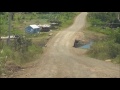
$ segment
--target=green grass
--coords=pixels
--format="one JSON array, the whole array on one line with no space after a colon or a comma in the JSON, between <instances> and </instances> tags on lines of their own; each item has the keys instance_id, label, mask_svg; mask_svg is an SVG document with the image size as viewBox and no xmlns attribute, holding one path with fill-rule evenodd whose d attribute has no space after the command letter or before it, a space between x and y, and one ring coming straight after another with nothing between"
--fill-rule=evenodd
<instances>
[{"instance_id":1,"label":"green grass","mask_svg":"<svg viewBox=\"0 0 120 90\"><path fill-rule=\"evenodd\" d=\"M115 36L114 36L115 34L113 30L109 28L104 29L104 30L99 27L87 27L85 31L84 32L88 38L93 39L94 41L94 42L87 54L91 57L96 58L102 60L111 59L113 63L120 63L120 44L115 42Z\"/></svg>"},{"instance_id":2,"label":"green grass","mask_svg":"<svg viewBox=\"0 0 120 90\"><path fill-rule=\"evenodd\" d=\"M120 64L120 55L116 55L118 56L116 58L112 60L113 63L117 63Z\"/></svg>"},{"instance_id":3,"label":"green grass","mask_svg":"<svg viewBox=\"0 0 120 90\"><path fill-rule=\"evenodd\" d=\"M112 59L113 62L118 62L119 63L120 58L119 60L120 52L120 44L115 43L111 40L107 40L109 41L106 40L104 41L99 41L94 43L88 52L88 54L92 57L103 60L110 59Z\"/></svg>"},{"instance_id":4,"label":"green grass","mask_svg":"<svg viewBox=\"0 0 120 90\"><path fill-rule=\"evenodd\" d=\"M114 13L96 13L92 12L88 14L87 21L88 21L86 30L89 34L88 33L88 37L91 36L92 36L94 40L95 37L95 39L94 43L88 52L88 55L94 58L96 58L102 60L111 59L112 61L112 62L116 63L120 63L120 28L116 28L115 29L116 25L111 25L115 28L111 28L111 26L106 24L112 22L113 23L117 21L118 23L118 20L116 18L116 14ZM119 27L119 25L116 26Z\"/></svg>"}]
</instances>

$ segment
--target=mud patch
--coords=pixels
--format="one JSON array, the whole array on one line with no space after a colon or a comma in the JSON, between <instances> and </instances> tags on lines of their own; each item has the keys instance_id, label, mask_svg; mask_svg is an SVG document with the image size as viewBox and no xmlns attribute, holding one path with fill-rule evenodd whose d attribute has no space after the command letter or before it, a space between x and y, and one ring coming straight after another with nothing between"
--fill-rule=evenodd
<instances>
[{"instance_id":1,"label":"mud patch","mask_svg":"<svg viewBox=\"0 0 120 90\"><path fill-rule=\"evenodd\" d=\"M23 68L19 66L12 62L7 62L5 66L6 71L8 71L10 73L16 72L17 71L23 69Z\"/></svg>"},{"instance_id":2,"label":"mud patch","mask_svg":"<svg viewBox=\"0 0 120 90\"><path fill-rule=\"evenodd\" d=\"M81 48L86 49L90 49L90 48L93 43L93 41L90 41L90 42L80 47Z\"/></svg>"},{"instance_id":3,"label":"mud patch","mask_svg":"<svg viewBox=\"0 0 120 90\"><path fill-rule=\"evenodd\" d=\"M83 32L78 32L76 35L73 47L78 48L87 44L91 41L91 39L86 37L85 36Z\"/></svg>"},{"instance_id":4,"label":"mud patch","mask_svg":"<svg viewBox=\"0 0 120 90\"><path fill-rule=\"evenodd\" d=\"M88 40L75 40L74 42L74 46L72 47L79 48L81 47L82 48L90 48L90 46L91 46L93 42Z\"/></svg>"}]
</instances>

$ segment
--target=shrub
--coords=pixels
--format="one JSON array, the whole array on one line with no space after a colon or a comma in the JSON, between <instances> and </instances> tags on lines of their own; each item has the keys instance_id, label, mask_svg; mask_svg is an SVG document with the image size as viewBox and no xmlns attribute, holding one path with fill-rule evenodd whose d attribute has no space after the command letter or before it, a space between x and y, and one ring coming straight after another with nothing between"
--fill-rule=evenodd
<instances>
[{"instance_id":1,"label":"shrub","mask_svg":"<svg viewBox=\"0 0 120 90\"><path fill-rule=\"evenodd\" d=\"M119 56L118 54L116 58L112 60L112 62L120 64L120 53Z\"/></svg>"},{"instance_id":2,"label":"shrub","mask_svg":"<svg viewBox=\"0 0 120 90\"><path fill-rule=\"evenodd\" d=\"M120 52L120 44L114 43L114 41L109 41L111 40L107 41L99 41L93 44L89 51L87 52L91 55L90 56L101 59L111 59L109 58L113 59L117 57L118 54L119 56Z\"/></svg>"}]
</instances>

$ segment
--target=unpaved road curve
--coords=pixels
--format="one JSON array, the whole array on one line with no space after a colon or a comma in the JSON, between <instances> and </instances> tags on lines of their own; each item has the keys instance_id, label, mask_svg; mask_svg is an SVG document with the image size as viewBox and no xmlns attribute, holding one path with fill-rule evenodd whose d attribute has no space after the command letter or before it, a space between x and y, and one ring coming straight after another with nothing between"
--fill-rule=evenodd
<instances>
[{"instance_id":1,"label":"unpaved road curve","mask_svg":"<svg viewBox=\"0 0 120 90\"><path fill-rule=\"evenodd\" d=\"M82 28L85 24L87 12L84 12L82 13L76 17L76 18L73 25L66 29L60 32L48 42L47 48L48 48L46 52L43 55L41 59L36 62L32 68L25 69L24 71L20 71L15 74L16 75L10 76L16 78L108 78L114 77L119 78L120 76L120 66L112 63L94 59L89 57L86 57L84 54L85 50L81 49L75 49L73 46L74 41L76 33L77 32L79 31L81 34L81 38L85 38L82 36L84 36L82 32L81 33Z\"/></svg>"}]
</instances>

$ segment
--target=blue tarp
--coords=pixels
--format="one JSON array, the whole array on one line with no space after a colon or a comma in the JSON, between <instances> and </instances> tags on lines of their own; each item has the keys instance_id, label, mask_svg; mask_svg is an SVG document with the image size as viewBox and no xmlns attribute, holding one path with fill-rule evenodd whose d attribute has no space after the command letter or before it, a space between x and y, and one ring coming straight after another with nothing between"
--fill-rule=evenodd
<instances>
[{"instance_id":1,"label":"blue tarp","mask_svg":"<svg viewBox=\"0 0 120 90\"><path fill-rule=\"evenodd\" d=\"M33 28L30 26L29 26L25 28L25 32L28 33L32 34L37 33L41 32L40 31L40 28Z\"/></svg>"}]
</instances>

